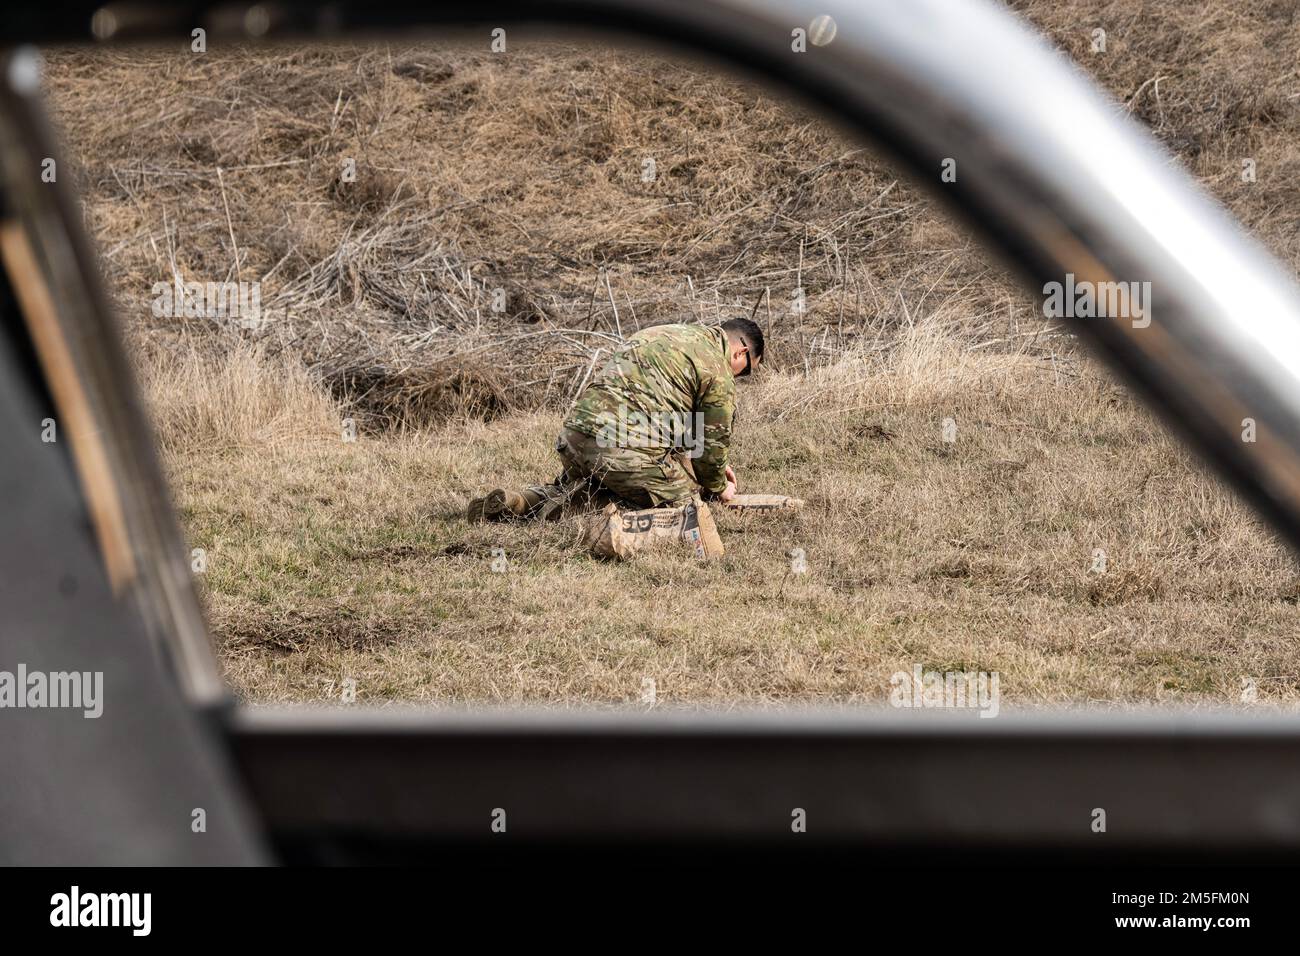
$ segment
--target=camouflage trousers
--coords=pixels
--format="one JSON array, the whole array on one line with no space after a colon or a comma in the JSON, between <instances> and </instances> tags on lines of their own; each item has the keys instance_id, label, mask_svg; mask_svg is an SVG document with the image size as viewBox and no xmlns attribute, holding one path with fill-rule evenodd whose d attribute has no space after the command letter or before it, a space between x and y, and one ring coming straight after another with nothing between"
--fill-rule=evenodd
<instances>
[{"instance_id":1,"label":"camouflage trousers","mask_svg":"<svg viewBox=\"0 0 1300 956\"><path fill-rule=\"evenodd\" d=\"M601 509L610 504L641 509L680 505L689 501L697 490L689 458L665 449L601 447L595 438L566 427L557 440L556 447L563 469L558 478L549 485L530 485L517 492L498 488L484 497L471 500L465 512L470 521L557 520L566 515Z\"/></svg>"},{"instance_id":2,"label":"camouflage trousers","mask_svg":"<svg viewBox=\"0 0 1300 956\"><path fill-rule=\"evenodd\" d=\"M601 447L596 438L566 427L556 441L556 451L564 465L559 484L585 481L640 509L674 505L690 498L697 490L689 460L669 450L658 448Z\"/></svg>"}]
</instances>

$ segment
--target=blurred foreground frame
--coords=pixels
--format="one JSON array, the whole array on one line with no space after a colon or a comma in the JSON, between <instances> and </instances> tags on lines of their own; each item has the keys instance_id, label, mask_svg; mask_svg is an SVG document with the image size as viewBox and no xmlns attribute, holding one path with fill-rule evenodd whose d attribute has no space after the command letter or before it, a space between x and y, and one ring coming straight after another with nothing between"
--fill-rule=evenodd
<instances>
[{"instance_id":1,"label":"blurred foreground frame","mask_svg":"<svg viewBox=\"0 0 1300 956\"><path fill-rule=\"evenodd\" d=\"M0 468L0 669L103 671L104 716L86 721L79 711L6 710L0 745L0 862L19 864L424 862L453 847L835 848L904 853L926 847L984 864L1011 851L1045 859L1238 860L1291 858L1300 847L1300 724L1295 719L1217 714L1003 716L993 721L871 711L695 714L243 709L232 700L215 665L149 431L69 187L41 180L42 161L58 157L42 112L34 44L188 40L199 26L210 43L381 38L420 27L430 41L471 31L487 46L492 30L599 29L618 41L654 40L760 76L862 134L945 202L1035 290L1068 274L1093 282L1151 282L1145 319L1077 319L1073 326L1293 544L1300 544L1300 297L1291 278L1069 64L991 0L538 0L511 3L175 5L49 3L6 11L0 111L0 421L7 447ZM40 441L42 419L59 423L59 442ZM1244 418L1256 422L1256 442L1241 441ZM804 52L793 51L794 30L809 36ZM939 175L955 159L956 182ZM806 833L790 826L802 810ZM190 826L202 808L206 830Z\"/></svg>"}]
</instances>

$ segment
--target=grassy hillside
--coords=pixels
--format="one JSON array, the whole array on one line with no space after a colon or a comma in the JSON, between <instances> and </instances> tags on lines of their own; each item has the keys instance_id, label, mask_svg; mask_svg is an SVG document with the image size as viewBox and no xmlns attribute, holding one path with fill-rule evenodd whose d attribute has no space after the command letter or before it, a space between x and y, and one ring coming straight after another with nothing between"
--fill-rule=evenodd
<instances>
[{"instance_id":1,"label":"grassy hillside","mask_svg":"<svg viewBox=\"0 0 1300 956\"><path fill-rule=\"evenodd\" d=\"M261 702L325 699L351 676L362 701L598 703L638 700L648 677L664 703L884 702L895 670L998 670L1004 704L1237 703L1246 677L1267 704L1300 701L1295 560L1181 450L914 187L814 116L746 83L652 55L549 42L505 54L405 45L289 51L50 53L50 92L146 387L191 544L209 552L202 588L222 658L238 690ZM745 488L802 495L806 511L774 520L721 516L728 557L707 569L670 554L614 567L582 555L573 522L537 527L468 526L459 515L470 493L553 474L552 435L597 351L644 324L746 314L756 303L775 340L773 371L743 386L735 458ZM1283 261L1300 270L1300 18L1290 4L1181 6L1115 1L1015 4L1137 117ZM200 281L261 280L265 325L152 316L152 285L178 274ZM1257 182L1240 182L1240 158L1256 158ZM1089 51L1094 27L1107 29L1107 53ZM357 442L340 440L345 416L361 423ZM790 549L806 552L808 573L791 571ZM491 571L492 548L505 550L508 571ZM807 292L806 312L789 310L796 287ZM942 441L943 419L955 420L957 441Z\"/></svg>"}]
</instances>

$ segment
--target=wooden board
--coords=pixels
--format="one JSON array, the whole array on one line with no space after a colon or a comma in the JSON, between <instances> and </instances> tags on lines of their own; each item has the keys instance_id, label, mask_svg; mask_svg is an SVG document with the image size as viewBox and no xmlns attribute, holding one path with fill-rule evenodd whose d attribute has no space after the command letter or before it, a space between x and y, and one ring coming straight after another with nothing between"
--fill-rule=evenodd
<instances>
[{"instance_id":1,"label":"wooden board","mask_svg":"<svg viewBox=\"0 0 1300 956\"><path fill-rule=\"evenodd\" d=\"M803 499L781 495L765 494L738 494L725 504L731 510L753 512L790 510L796 510L802 508L804 504Z\"/></svg>"}]
</instances>

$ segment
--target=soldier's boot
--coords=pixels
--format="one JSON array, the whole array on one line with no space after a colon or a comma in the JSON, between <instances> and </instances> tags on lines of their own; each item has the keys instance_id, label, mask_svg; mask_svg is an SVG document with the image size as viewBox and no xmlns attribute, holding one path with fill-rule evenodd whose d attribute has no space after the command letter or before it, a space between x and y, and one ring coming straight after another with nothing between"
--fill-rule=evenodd
<instances>
[{"instance_id":1,"label":"soldier's boot","mask_svg":"<svg viewBox=\"0 0 1300 956\"><path fill-rule=\"evenodd\" d=\"M522 519L530 517L549 499L550 486L529 486L520 491L516 491L499 488L480 498L472 499L467 508L467 518L471 521L506 521Z\"/></svg>"},{"instance_id":2,"label":"soldier's boot","mask_svg":"<svg viewBox=\"0 0 1300 956\"><path fill-rule=\"evenodd\" d=\"M553 485L530 485L521 490L516 496L522 501L522 510L517 512L518 516L533 518L537 517L546 504L558 494L559 490L557 486Z\"/></svg>"},{"instance_id":3,"label":"soldier's boot","mask_svg":"<svg viewBox=\"0 0 1300 956\"><path fill-rule=\"evenodd\" d=\"M547 495L535 512L536 516L543 521L557 521L569 515L580 513L588 509L591 486L587 479L583 478L566 481L562 475L555 483L543 489Z\"/></svg>"},{"instance_id":4,"label":"soldier's boot","mask_svg":"<svg viewBox=\"0 0 1300 956\"><path fill-rule=\"evenodd\" d=\"M484 498L483 507L483 518L487 521L506 521L522 515L527 511L527 503L521 494L516 492L498 488L493 490Z\"/></svg>"},{"instance_id":5,"label":"soldier's boot","mask_svg":"<svg viewBox=\"0 0 1300 956\"><path fill-rule=\"evenodd\" d=\"M496 489L484 497L472 499L467 509L467 516L470 521L503 521L527 519L539 519L545 521L555 521L576 510L583 510L590 485L586 479L567 480L562 476L549 485L530 485L519 491Z\"/></svg>"},{"instance_id":6,"label":"soldier's boot","mask_svg":"<svg viewBox=\"0 0 1300 956\"><path fill-rule=\"evenodd\" d=\"M471 499L467 507L466 514L467 519L471 522L501 521L510 516L509 505L518 503L510 501L510 493L502 489L495 489L484 496Z\"/></svg>"}]
</instances>

